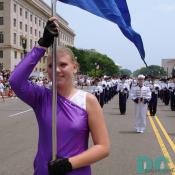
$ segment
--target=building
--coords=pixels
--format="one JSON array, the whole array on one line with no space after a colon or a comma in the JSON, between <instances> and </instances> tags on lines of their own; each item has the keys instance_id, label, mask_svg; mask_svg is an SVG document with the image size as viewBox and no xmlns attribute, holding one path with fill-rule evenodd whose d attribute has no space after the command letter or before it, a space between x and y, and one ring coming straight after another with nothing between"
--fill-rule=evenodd
<instances>
[{"instance_id":1,"label":"building","mask_svg":"<svg viewBox=\"0 0 175 175\"><path fill-rule=\"evenodd\" d=\"M0 69L9 69L12 71L24 56L25 53L30 51L33 46L37 43L38 39L42 36L45 25L48 19L51 15L51 9L46 3L41 0L0 0ZM61 16L57 15L59 22L59 39L57 40L57 44L62 45L67 45L74 46L74 40L75 34L73 30L68 26L68 22L64 20ZM47 63L46 54L36 66L34 71L39 71L45 72Z\"/></svg>"},{"instance_id":2,"label":"building","mask_svg":"<svg viewBox=\"0 0 175 175\"><path fill-rule=\"evenodd\" d=\"M168 77L171 77L172 75L172 70L175 69L175 58L173 59L163 59L161 60L161 64L164 69L167 73Z\"/></svg>"}]
</instances>

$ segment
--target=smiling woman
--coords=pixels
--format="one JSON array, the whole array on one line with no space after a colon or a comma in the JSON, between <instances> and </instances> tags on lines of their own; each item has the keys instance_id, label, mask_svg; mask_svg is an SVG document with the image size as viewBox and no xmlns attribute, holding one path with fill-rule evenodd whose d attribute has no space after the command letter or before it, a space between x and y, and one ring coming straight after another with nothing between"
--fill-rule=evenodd
<instances>
[{"instance_id":1,"label":"smiling woman","mask_svg":"<svg viewBox=\"0 0 175 175\"><path fill-rule=\"evenodd\" d=\"M51 90L44 87L41 87L28 81L29 76L36 65L44 54L47 48L52 45L55 36L58 36L57 24L57 19L53 17L50 18L45 27L43 37L38 40L39 46L33 48L31 52L26 55L25 57L13 72L9 80L11 86L18 97L33 108L38 122L39 132L38 149L34 163L34 175L64 175L68 173L70 175L91 175L91 170L90 165L95 162L107 156L108 156L110 147L107 129L105 124L103 112L95 96L84 91L79 90L75 88L72 80L75 73L77 72L78 66L73 54L70 49L64 47L58 48L56 57L57 61L56 69L57 91L57 112L56 116L57 120L57 138L58 142L57 147L57 160L52 161L52 119L51 115L52 113L52 94ZM51 71L52 67L51 57L49 53L48 62L48 73L50 78L52 79ZM94 143L92 147L88 148L89 133L91 133L92 139Z\"/></svg>"},{"instance_id":2,"label":"smiling woman","mask_svg":"<svg viewBox=\"0 0 175 175\"><path fill-rule=\"evenodd\" d=\"M71 49L64 47L58 47L56 52L57 58L56 72L57 76L57 88L59 92L60 88L59 87L63 85L72 86L73 84L73 78L76 73L77 73L79 65L78 64ZM52 80L52 65L51 52L48 57L48 75L51 80Z\"/></svg>"}]
</instances>

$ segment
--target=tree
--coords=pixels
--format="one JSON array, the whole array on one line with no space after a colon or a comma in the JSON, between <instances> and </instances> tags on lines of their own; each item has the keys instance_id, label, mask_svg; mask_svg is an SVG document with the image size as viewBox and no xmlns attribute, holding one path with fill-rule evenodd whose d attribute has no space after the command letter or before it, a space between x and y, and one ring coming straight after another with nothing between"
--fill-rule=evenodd
<instances>
[{"instance_id":1,"label":"tree","mask_svg":"<svg viewBox=\"0 0 175 175\"><path fill-rule=\"evenodd\" d=\"M89 75L93 77L100 77L104 75L112 76L113 75L118 75L119 73L119 67L115 65L114 61L106 55L104 55L95 51L94 49L88 50L82 49L78 49L74 47L70 47L70 48L73 52L75 56L76 58L77 56L77 62L79 63L80 67L80 73L83 74ZM97 68L98 66L98 70Z\"/></svg>"},{"instance_id":2,"label":"tree","mask_svg":"<svg viewBox=\"0 0 175 175\"><path fill-rule=\"evenodd\" d=\"M146 67L142 67L142 68L137 70L133 72L133 76L139 76L137 75L142 74L146 76L152 76L159 77L166 76L166 73L164 69L163 68L163 67L156 65L152 65L148 66L146 69Z\"/></svg>"},{"instance_id":3,"label":"tree","mask_svg":"<svg viewBox=\"0 0 175 175\"><path fill-rule=\"evenodd\" d=\"M132 73L129 69L120 69L120 76L127 75L129 78Z\"/></svg>"},{"instance_id":4,"label":"tree","mask_svg":"<svg viewBox=\"0 0 175 175\"><path fill-rule=\"evenodd\" d=\"M137 77L140 73L140 71L139 73L140 69L137 69L137 70L133 72L133 77Z\"/></svg>"}]
</instances>

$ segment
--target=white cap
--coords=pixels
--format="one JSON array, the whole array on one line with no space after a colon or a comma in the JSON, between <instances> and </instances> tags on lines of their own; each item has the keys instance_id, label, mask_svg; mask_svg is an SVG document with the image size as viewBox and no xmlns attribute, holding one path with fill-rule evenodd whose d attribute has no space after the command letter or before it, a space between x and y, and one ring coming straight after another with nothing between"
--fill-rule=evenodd
<instances>
[{"instance_id":1,"label":"white cap","mask_svg":"<svg viewBox=\"0 0 175 175\"><path fill-rule=\"evenodd\" d=\"M138 79L145 79L145 76L143 74L139 74L141 75L138 75Z\"/></svg>"},{"instance_id":2,"label":"white cap","mask_svg":"<svg viewBox=\"0 0 175 175\"><path fill-rule=\"evenodd\" d=\"M106 74L105 76L104 74L104 78L107 78Z\"/></svg>"}]
</instances>

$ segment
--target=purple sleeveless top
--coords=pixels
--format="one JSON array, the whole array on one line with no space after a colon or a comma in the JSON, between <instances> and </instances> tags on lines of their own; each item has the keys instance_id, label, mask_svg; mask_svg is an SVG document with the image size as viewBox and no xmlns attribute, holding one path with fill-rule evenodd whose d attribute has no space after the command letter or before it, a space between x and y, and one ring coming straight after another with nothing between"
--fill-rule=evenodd
<instances>
[{"instance_id":1,"label":"purple sleeveless top","mask_svg":"<svg viewBox=\"0 0 175 175\"><path fill-rule=\"evenodd\" d=\"M32 83L27 80L33 69L45 52L45 50L41 48L34 47L31 52L26 55L25 57L17 66L10 77L9 81L12 88L18 97L33 108L38 122L39 134L38 146L38 150L34 162L34 175L49 175L47 163L52 159L52 95L52 91L46 88L38 86ZM86 111L72 102L62 96L58 95L57 100L57 156L67 158L77 155L88 149L89 130L88 123L88 116ZM90 165L82 168L76 169L66 175L91 175Z\"/></svg>"}]
</instances>

